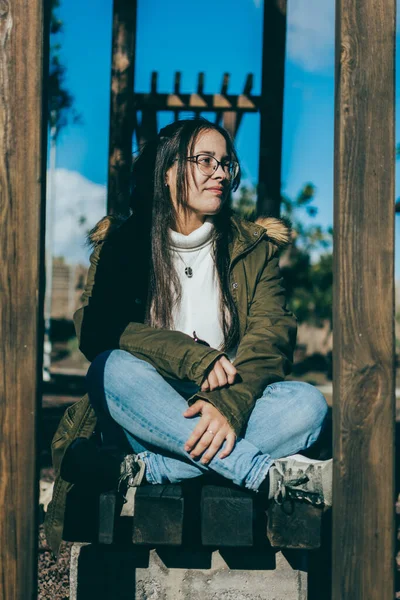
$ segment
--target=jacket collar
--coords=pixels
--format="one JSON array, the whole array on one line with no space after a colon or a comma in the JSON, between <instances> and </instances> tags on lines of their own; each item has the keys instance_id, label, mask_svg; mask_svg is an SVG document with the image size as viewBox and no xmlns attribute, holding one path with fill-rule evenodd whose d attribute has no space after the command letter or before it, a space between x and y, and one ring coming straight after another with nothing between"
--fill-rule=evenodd
<instances>
[{"instance_id":1,"label":"jacket collar","mask_svg":"<svg viewBox=\"0 0 400 600\"><path fill-rule=\"evenodd\" d=\"M244 219L236 215L231 215L232 226L236 228L237 234L234 240L231 252L232 261L241 254L257 244L261 239L266 238L279 249L283 249L291 243L291 223L287 218L259 217L253 222Z\"/></svg>"},{"instance_id":2,"label":"jacket collar","mask_svg":"<svg viewBox=\"0 0 400 600\"><path fill-rule=\"evenodd\" d=\"M262 217L258 217L255 222L248 221L233 213L231 217L231 223L236 233L232 245L231 254L232 260L258 243L259 240L265 237L278 248L282 249L290 244L291 240L291 226L290 221L286 218ZM102 242L114 231L133 217L129 217L118 215L107 215L98 222L88 234L87 239L87 243L93 247Z\"/></svg>"}]
</instances>

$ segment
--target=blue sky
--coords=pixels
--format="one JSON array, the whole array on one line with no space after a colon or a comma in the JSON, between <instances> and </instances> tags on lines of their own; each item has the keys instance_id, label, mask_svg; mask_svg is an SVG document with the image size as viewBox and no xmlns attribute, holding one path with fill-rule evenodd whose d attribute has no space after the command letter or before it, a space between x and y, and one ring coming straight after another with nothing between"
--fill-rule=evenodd
<instances>
[{"instance_id":1,"label":"blue sky","mask_svg":"<svg viewBox=\"0 0 400 600\"><path fill-rule=\"evenodd\" d=\"M260 92L261 72L262 0L221 0L209 6L208 11L197 3L180 0L138 0L135 84L135 91L145 92L149 90L151 71L158 71L158 90L164 92L172 91L174 71L182 71L181 86L182 92L195 90L198 72L205 71L205 91L211 93L219 91L224 71L231 74L229 92L241 93L247 73L254 73L254 95ZM317 189L316 202L318 215L315 221L327 227L333 223L333 137L334 115L334 0L289 0L284 116L283 163L282 171L283 191L293 198L306 182L313 182ZM83 124L69 126L60 135L57 147L57 166L65 183L68 172L76 172L93 184L97 197L106 184L107 173L112 0L63 0L58 15L64 22L64 32L61 37L63 62L68 67L66 85L75 98L75 108L82 114ZM256 184L258 171L259 115L245 115L236 142L245 177ZM165 113L159 117L159 127L173 119L172 113ZM400 257L396 247L396 279L400 279ZM396 216L396 239L400 234L400 225ZM62 190L57 190L57 201L61 202ZM396 181L396 198L400 193L399 185ZM396 109L400 95L396 92ZM400 138L397 124L396 139Z\"/></svg>"}]
</instances>

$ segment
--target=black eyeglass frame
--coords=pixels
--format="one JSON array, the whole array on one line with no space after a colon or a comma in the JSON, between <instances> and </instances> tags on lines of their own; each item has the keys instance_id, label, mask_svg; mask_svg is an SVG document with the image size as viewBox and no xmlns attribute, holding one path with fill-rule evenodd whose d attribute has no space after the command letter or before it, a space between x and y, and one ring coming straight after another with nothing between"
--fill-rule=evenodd
<instances>
[{"instance_id":1,"label":"black eyeglass frame","mask_svg":"<svg viewBox=\"0 0 400 600\"><path fill-rule=\"evenodd\" d=\"M217 165L213 172L214 174L218 169L220 165L225 172L222 161L218 161L215 157L210 155L206 153L199 153L198 155L186 157L186 160L192 162L196 162L197 168L201 171L198 161L199 156L204 156L213 160L216 161ZM233 164L237 165L237 169L235 173L229 172L230 180L233 180L239 172L239 162L230 160L226 164ZM179 159L175 158L173 162ZM203 174L207 175L207 174L202 171Z\"/></svg>"}]
</instances>

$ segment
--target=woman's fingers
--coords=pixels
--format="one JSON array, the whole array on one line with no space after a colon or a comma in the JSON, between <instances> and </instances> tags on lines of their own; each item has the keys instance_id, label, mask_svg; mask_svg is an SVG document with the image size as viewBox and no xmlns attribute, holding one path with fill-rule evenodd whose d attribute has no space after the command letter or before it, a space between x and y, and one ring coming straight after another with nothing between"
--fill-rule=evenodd
<instances>
[{"instance_id":1,"label":"woman's fingers","mask_svg":"<svg viewBox=\"0 0 400 600\"><path fill-rule=\"evenodd\" d=\"M223 367L222 366L220 361L217 361L214 366L213 372L216 377L217 381L217 385L218 387L222 387L226 385L228 381L226 373Z\"/></svg>"},{"instance_id":2,"label":"woman's fingers","mask_svg":"<svg viewBox=\"0 0 400 600\"><path fill-rule=\"evenodd\" d=\"M201 386L201 391L203 391L204 392L209 390L210 389L210 385L209 384L208 379L205 379Z\"/></svg>"},{"instance_id":3,"label":"woman's fingers","mask_svg":"<svg viewBox=\"0 0 400 600\"><path fill-rule=\"evenodd\" d=\"M200 462L204 464L208 464L218 451L221 447L224 442L226 435L222 432L218 432L215 436L207 450L201 458Z\"/></svg>"},{"instance_id":4,"label":"woman's fingers","mask_svg":"<svg viewBox=\"0 0 400 600\"><path fill-rule=\"evenodd\" d=\"M233 384L235 380L237 373L237 371L234 365L224 356L220 358L220 363L225 372L227 379L227 380L229 384Z\"/></svg>"},{"instance_id":5,"label":"woman's fingers","mask_svg":"<svg viewBox=\"0 0 400 600\"><path fill-rule=\"evenodd\" d=\"M210 445L212 443L215 436L218 432L218 424L211 422L208 426L199 440L195 446L190 453L191 458L196 458L202 454Z\"/></svg>"},{"instance_id":6,"label":"woman's fingers","mask_svg":"<svg viewBox=\"0 0 400 600\"><path fill-rule=\"evenodd\" d=\"M204 434L208 427L210 422L210 418L206 418L203 416L198 423L189 437L184 446L184 449L189 452L191 451L193 447ZM191 454L192 456L192 451Z\"/></svg>"},{"instance_id":7,"label":"woman's fingers","mask_svg":"<svg viewBox=\"0 0 400 600\"><path fill-rule=\"evenodd\" d=\"M236 437L235 433L232 431L226 435L226 443L224 448L221 452L219 456L220 459L224 458L229 455L232 451L235 445L236 441Z\"/></svg>"},{"instance_id":8,"label":"woman's fingers","mask_svg":"<svg viewBox=\"0 0 400 600\"><path fill-rule=\"evenodd\" d=\"M194 416L202 411L203 408L206 403L204 400L197 400L195 403L190 406L184 411L183 415L187 418Z\"/></svg>"},{"instance_id":9,"label":"woman's fingers","mask_svg":"<svg viewBox=\"0 0 400 600\"><path fill-rule=\"evenodd\" d=\"M208 374L207 380L208 378L209 387L210 391L215 390L213 389L218 389L219 385L218 379L216 374L214 370Z\"/></svg>"},{"instance_id":10,"label":"woman's fingers","mask_svg":"<svg viewBox=\"0 0 400 600\"><path fill-rule=\"evenodd\" d=\"M201 392L210 391L224 387L224 386L233 384L236 378L237 372L235 367L227 358L223 356L214 363L213 368L209 372L201 385Z\"/></svg>"}]
</instances>

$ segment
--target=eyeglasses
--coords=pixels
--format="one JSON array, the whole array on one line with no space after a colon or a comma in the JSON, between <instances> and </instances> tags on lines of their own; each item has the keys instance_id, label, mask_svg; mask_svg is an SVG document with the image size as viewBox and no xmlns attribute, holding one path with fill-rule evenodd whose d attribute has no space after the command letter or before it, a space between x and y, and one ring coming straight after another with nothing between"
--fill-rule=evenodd
<instances>
[{"instance_id":1,"label":"eyeglasses","mask_svg":"<svg viewBox=\"0 0 400 600\"><path fill-rule=\"evenodd\" d=\"M217 171L218 167L221 165L223 170L228 174L231 179L235 178L239 171L239 164L235 161L226 161L222 162L218 161L215 157L205 154L199 154L195 156L190 156L185 159L196 163L200 171L205 175L210 176Z\"/></svg>"}]
</instances>

